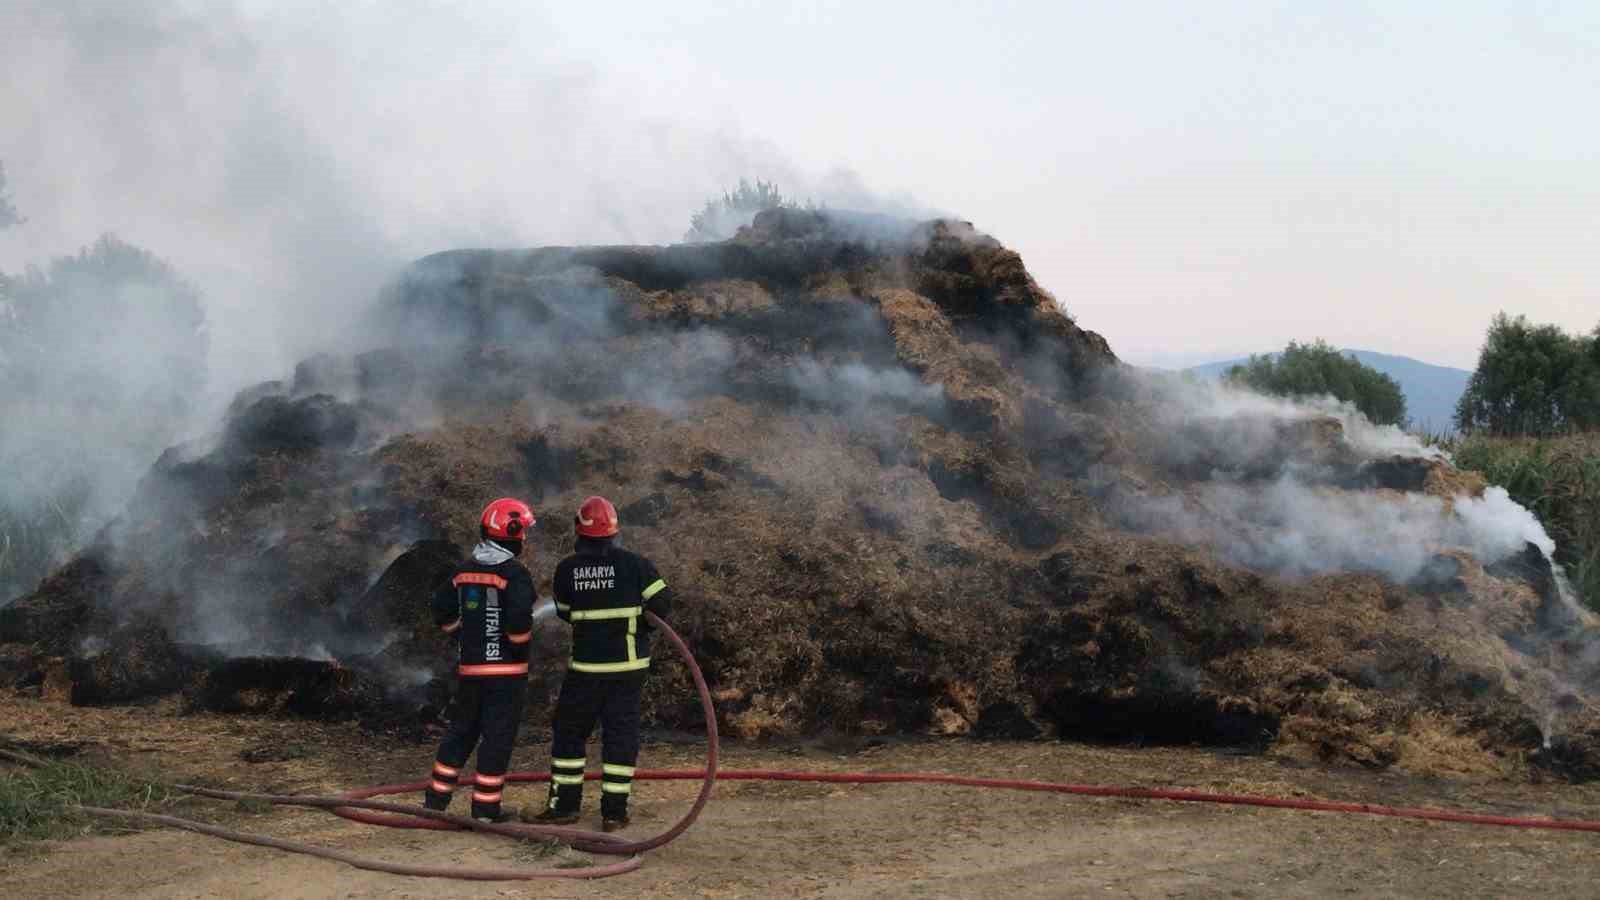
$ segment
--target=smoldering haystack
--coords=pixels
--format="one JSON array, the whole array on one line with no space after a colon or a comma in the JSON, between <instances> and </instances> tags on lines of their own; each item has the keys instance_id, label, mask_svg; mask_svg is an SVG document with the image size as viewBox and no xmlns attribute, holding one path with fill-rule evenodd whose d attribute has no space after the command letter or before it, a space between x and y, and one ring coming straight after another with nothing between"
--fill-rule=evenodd
<instances>
[{"instance_id":1,"label":"smoldering haystack","mask_svg":"<svg viewBox=\"0 0 1600 900\"><path fill-rule=\"evenodd\" d=\"M961 222L904 223L834 212L765 212L731 241L699 245L448 252L420 260L382 296L361 352L308 359L288 378L243 392L210 442L169 450L95 547L0 615L3 673L13 684L36 684L47 659L67 658L76 702L122 702L181 690L196 705L229 710L400 718L437 706L452 647L427 621L427 597L472 534L486 498L525 496L542 515L529 560L546 592L552 563L571 548L570 511L590 492L618 500L627 543L656 560L683 600L675 621L697 649L729 731L748 738L831 730L1101 739L1262 746L1370 765L1491 772L1521 765L1559 717L1567 771L1587 771L1600 756L1591 698L1593 618L1565 608L1542 552L1522 539L1480 540L1462 511L1490 491L1396 434L1373 429L1345 408L1260 401L1131 371L1031 279L1018 255ZM1320 566L1287 498L1319 497L1315 511L1404 509L1420 525L1386 540L1414 543L1402 557L1364 564L1359 543ZM647 717L659 727L692 727L698 713L682 666L662 657L647 694ZM545 627L535 654L535 698L553 690L562 664L560 626Z\"/></svg>"}]
</instances>

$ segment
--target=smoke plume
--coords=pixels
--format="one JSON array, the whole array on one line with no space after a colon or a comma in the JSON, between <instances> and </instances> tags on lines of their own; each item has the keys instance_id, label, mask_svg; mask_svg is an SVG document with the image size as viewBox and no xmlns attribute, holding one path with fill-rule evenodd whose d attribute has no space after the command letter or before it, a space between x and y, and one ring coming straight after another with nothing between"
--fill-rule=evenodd
<instances>
[{"instance_id":1,"label":"smoke plume","mask_svg":"<svg viewBox=\"0 0 1600 900\"><path fill-rule=\"evenodd\" d=\"M1170 534L1186 542L1211 546L1232 562L1259 570L1295 576L1373 570L1403 584L1415 578L1438 550L1461 549L1490 565L1522 552L1529 543L1553 561L1554 542L1532 512L1513 501L1504 489L1491 486L1479 496L1423 490L1430 463L1448 463L1447 455L1397 427L1374 425L1350 404L1331 397L1289 399L1268 397L1222 381L1123 369L1108 376L1108 391L1133 400L1146 418L1142 451L1188 489L1144 491L1108 478L1100 484L1115 516L1135 530ZM1390 485L1383 467L1410 471L1412 484Z\"/></svg>"},{"instance_id":2,"label":"smoke plume","mask_svg":"<svg viewBox=\"0 0 1600 900\"><path fill-rule=\"evenodd\" d=\"M1586 626L1594 617L1582 609L1555 556L1556 544L1532 511L1514 501L1504 488L1450 481L1447 455L1397 428L1372 424L1351 405L1329 397L1292 400L1265 397L1224 382L1126 369L1108 375L1107 391L1133 402L1145 417L1141 450L1171 484L1137 485L1112 472L1099 472L1094 485L1113 521L1126 528L1208 548L1236 566L1293 578L1360 572L1376 573L1398 584L1431 588L1457 570L1446 554L1467 553L1492 571L1509 564L1547 593L1537 626L1527 634L1505 635L1507 653L1543 676L1519 687L1530 706L1543 711L1546 731L1557 727L1557 711L1579 691L1574 667L1590 665L1600 646ZM1477 618L1486 634L1500 631L1489 612L1468 607L1460 615ZM1525 563L1530 546L1547 575L1529 571ZM1575 658L1560 648L1579 644Z\"/></svg>"},{"instance_id":3,"label":"smoke plume","mask_svg":"<svg viewBox=\"0 0 1600 900\"><path fill-rule=\"evenodd\" d=\"M676 110L640 106L627 83L565 53L537 14L517 2L388 5L222 2L195 5L148 0L23 0L0 6L0 111L14 124L0 143L0 222L0 273L71 254L111 232L169 262L202 300L206 330L156 314L126 320L56 371L74 370L78 391L8 378L6 480L0 484L0 506L42 517L71 482L93 512L68 512L76 539L122 505L167 442L206 435L240 389L284 376L303 358L386 346L368 316L380 287L410 260L445 247L671 242L703 201L745 176L764 177L816 202L873 200L848 172L815 178L762 141L679 125ZM127 387L160 382L175 371L147 351L187 341L202 363L180 392L183 404L152 404ZM83 344L65 338L96 318L93 302L73 320L38 323L26 339L36 351ZM121 419L89 413L95 405L138 408L138 431L152 440L132 440ZM0 329L15 313L0 275ZM83 385L103 376L119 383L95 397ZM83 456L56 449L96 447L95 462L62 463ZM0 604L22 588L0 586Z\"/></svg>"}]
</instances>

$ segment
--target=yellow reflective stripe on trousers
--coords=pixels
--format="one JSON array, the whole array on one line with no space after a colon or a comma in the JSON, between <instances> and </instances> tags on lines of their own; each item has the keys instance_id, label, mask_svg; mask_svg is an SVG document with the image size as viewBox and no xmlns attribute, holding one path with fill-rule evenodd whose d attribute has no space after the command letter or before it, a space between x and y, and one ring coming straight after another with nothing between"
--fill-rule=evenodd
<instances>
[{"instance_id":1,"label":"yellow reflective stripe on trousers","mask_svg":"<svg viewBox=\"0 0 1600 900\"><path fill-rule=\"evenodd\" d=\"M558 768L570 768L583 769L586 764L586 758L552 758L551 761L552 766Z\"/></svg>"},{"instance_id":2,"label":"yellow reflective stripe on trousers","mask_svg":"<svg viewBox=\"0 0 1600 900\"><path fill-rule=\"evenodd\" d=\"M631 794L631 783L602 782L602 790L604 793L627 794Z\"/></svg>"},{"instance_id":3,"label":"yellow reflective stripe on trousers","mask_svg":"<svg viewBox=\"0 0 1600 900\"><path fill-rule=\"evenodd\" d=\"M612 764L604 764L603 769L604 774L609 775L632 778L635 772L635 767L631 766Z\"/></svg>"},{"instance_id":4,"label":"yellow reflective stripe on trousers","mask_svg":"<svg viewBox=\"0 0 1600 900\"><path fill-rule=\"evenodd\" d=\"M641 595L644 600L649 600L667 586L664 580L658 578L643 590Z\"/></svg>"},{"instance_id":5,"label":"yellow reflective stripe on trousers","mask_svg":"<svg viewBox=\"0 0 1600 900\"><path fill-rule=\"evenodd\" d=\"M602 674L641 670L649 667L650 657L645 657L640 659L614 663L587 663L578 661L574 659L569 662L569 668L573 671Z\"/></svg>"},{"instance_id":6,"label":"yellow reflective stripe on trousers","mask_svg":"<svg viewBox=\"0 0 1600 900\"><path fill-rule=\"evenodd\" d=\"M552 782L556 784L567 785L582 785L585 779L583 775L571 775L553 774L551 777Z\"/></svg>"},{"instance_id":7,"label":"yellow reflective stripe on trousers","mask_svg":"<svg viewBox=\"0 0 1600 900\"><path fill-rule=\"evenodd\" d=\"M575 610L570 613L573 621L612 619L637 617L643 613L643 607L637 606L633 607L584 610Z\"/></svg>"}]
</instances>

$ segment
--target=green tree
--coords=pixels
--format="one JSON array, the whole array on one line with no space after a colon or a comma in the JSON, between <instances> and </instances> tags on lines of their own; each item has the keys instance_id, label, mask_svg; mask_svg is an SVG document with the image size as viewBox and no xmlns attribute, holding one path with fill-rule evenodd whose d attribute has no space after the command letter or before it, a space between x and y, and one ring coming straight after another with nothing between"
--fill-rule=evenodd
<instances>
[{"instance_id":1,"label":"green tree","mask_svg":"<svg viewBox=\"0 0 1600 900\"><path fill-rule=\"evenodd\" d=\"M20 224L25 220L21 217L6 191L6 179L3 163L0 163L0 229L6 228ZM3 283L3 275L0 275L0 283Z\"/></svg>"},{"instance_id":2,"label":"green tree","mask_svg":"<svg viewBox=\"0 0 1600 900\"><path fill-rule=\"evenodd\" d=\"M1492 321L1475 370L1456 408L1456 424L1461 431L1479 431L1497 435L1545 435L1600 426L1600 328L1589 338L1573 336L1554 325L1533 325L1523 315L1512 318L1501 312Z\"/></svg>"},{"instance_id":3,"label":"green tree","mask_svg":"<svg viewBox=\"0 0 1600 900\"><path fill-rule=\"evenodd\" d=\"M46 269L33 268L9 282L10 327L0 334L0 353L9 363L0 378L25 380L30 387L55 387L98 408L113 408L131 400L145 405L144 416L181 411L204 379L206 340L205 319L198 291L161 258L110 234L75 255L56 259Z\"/></svg>"},{"instance_id":4,"label":"green tree","mask_svg":"<svg viewBox=\"0 0 1600 900\"><path fill-rule=\"evenodd\" d=\"M799 204L793 199L784 196L775 183L758 180L753 185L742 177L737 188L729 193L725 191L721 197L708 200L703 209L691 216L691 226L683 238L687 242L719 241L732 237L739 227L749 224L758 211L780 208L798 208Z\"/></svg>"},{"instance_id":5,"label":"green tree","mask_svg":"<svg viewBox=\"0 0 1600 900\"><path fill-rule=\"evenodd\" d=\"M199 292L161 258L108 235L79 253L0 281L0 467L0 580L0 604L30 588L124 502L126 493L161 451L178 437L206 382L207 336Z\"/></svg>"},{"instance_id":6,"label":"green tree","mask_svg":"<svg viewBox=\"0 0 1600 900\"><path fill-rule=\"evenodd\" d=\"M1398 382L1319 340L1308 345L1291 341L1283 353L1275 355L1253 355L1247 363L1231 367L1224 375L1225 379L1271 395L1297 397L1332 395L1340 400L1353 403L1368 419L1378 424L1405 425L1407 416L1405 398Z\"/></svg>"}]
</instances>

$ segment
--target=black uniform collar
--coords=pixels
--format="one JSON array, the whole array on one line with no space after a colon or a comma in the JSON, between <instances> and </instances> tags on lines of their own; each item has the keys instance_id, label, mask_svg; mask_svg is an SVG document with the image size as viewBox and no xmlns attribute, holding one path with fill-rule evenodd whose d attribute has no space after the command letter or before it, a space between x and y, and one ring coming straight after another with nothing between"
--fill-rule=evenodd
<instances>
[{"instance_id":1,"label":"black uniform collar","mask_svg":"<svg viewBox=\"0 0 1600 900\"><path fill-rule=\"evenodd\" d=\"M574 553L582 555L604 556L608 555L614 544L614 538L595 538L580 536L576 540Z\"/></svg>"}]
</instances>

